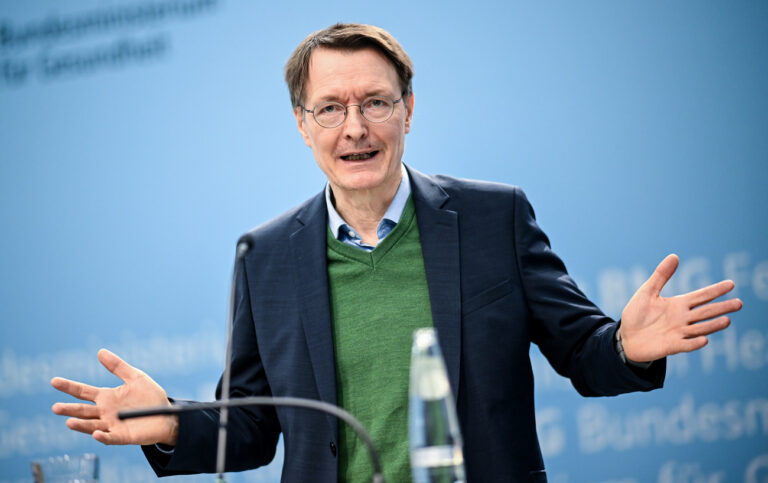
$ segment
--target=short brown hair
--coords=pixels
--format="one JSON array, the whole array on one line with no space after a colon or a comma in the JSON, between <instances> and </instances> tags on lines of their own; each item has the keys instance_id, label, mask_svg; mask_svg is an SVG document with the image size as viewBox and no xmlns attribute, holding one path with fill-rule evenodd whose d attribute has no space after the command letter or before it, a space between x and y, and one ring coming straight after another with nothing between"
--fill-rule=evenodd
<instances>
[{"instance_id":1,"label":"short brown hair","mask_svg":"<svg viewBox=\"0 0 768 483\"><path fill-rule=\"evenodd\" d=\"M375 49L385 56L393 65L400 81L402 93L405 97L410 94L412 90L413 65L409 57L402 47L393 36L383 29L372 25L339 23L313 33L306 37L294 51L288 60L285 67L285 77L289 90L292 106L297 107L303 103L304 89L308 76L310 56L313 50L318 47L323 47L342 50L359 50L367 48Z\"/></svg>"}]
</instances>

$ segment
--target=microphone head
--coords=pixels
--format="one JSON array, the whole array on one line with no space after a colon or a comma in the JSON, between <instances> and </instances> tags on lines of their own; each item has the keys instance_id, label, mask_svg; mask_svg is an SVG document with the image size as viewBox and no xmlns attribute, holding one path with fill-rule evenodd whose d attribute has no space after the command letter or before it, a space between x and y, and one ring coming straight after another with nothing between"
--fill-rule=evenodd
<instances>
[{"instance_id":1,"label":"microphone head","mask_svg":"<svg viewBox=\"0 0 768 483\"><path fill-rule=\"evenodd\" d=\"M246 254L248 250L252 247L252 242L248 239L246 235L243 235L237 242L236 254L237 258L240 258Z\"/></svg>"}]
</instances>

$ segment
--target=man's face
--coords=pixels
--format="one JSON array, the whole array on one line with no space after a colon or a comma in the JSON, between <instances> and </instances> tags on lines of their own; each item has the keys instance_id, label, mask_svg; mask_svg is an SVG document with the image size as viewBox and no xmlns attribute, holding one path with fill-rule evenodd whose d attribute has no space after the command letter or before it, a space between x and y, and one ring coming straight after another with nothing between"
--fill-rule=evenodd
<instances>
[{"instance_id":1,"label":"man's face","mask_svg":"<svg viewBox=\"0 0 768 483\"><path fill-rule=\"evenodd\" d=\"M336 196L365 192L387 196L393 195L401 177L400 166L405 144L405 135L410 129L413 106L413 94L394 105L392 117L381 123L371 123L361 116L360 110L355 106L349 107L346 118L340 126L333 128L324 128L316 123L311 113L302 114L301 108L294 109L298 128L305 142L312 150L317 163L327 177ZM370 96L387 96L396 101L402 96L398 77L392 64L381 54L373 49L346 51L323 48L318 48L311 53L308 78L305 87L304 106L311 110L317 105L325 101L336 101L345 105L358 104Z\"/></svg>"}]
</instances>

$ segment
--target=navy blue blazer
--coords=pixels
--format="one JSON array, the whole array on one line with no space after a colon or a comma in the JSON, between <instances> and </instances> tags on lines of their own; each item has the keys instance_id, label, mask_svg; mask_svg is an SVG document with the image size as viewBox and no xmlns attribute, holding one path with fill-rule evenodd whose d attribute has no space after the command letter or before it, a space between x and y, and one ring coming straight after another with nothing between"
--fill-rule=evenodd
<instances>
[{"instance_id":1,"label":"navy blue blazer","mask_svg":"<svg viewBox=\"0 0 768 483\"><path fill-rule=\"evenodd\" d=\"M557 372L570 378L577 391L586 396L601 396L662 387L666 361L660 361L644 372L631 370L618 359L613 342L617 323L608 318L582 294L548 243L522 190L511 186L439 176L426 176L408 167L420 234L433 318L454 393L465 446L464 451L468 481L547 481L535 428L532 369L529 358L530 342L536 343ZM269 395L302 397L336 403L336 384L326 264L327 210L322 192L307 202L244 235L253 245L237 272L231 396ZM229 412L228 471L246 470L270 463L281 431L284 435L285 455L283 482L337 482L337 423L332 417L303 409L258 407ZM214 472L218 418L217 412L184 413L180 418L178 444L171 458L152 447L143 448L158 475Z\"/></svg>"}]
</instances>

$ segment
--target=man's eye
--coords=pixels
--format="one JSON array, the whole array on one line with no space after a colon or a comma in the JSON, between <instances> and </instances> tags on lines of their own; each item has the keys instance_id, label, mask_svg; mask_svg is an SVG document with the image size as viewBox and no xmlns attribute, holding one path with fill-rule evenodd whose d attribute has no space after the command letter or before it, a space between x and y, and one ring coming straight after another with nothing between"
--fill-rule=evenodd
<instances>
[{"instance_id":1,"label":"man's eye","mask_svg":"<svg viewBox=\"0 0 768 483\"><path fill-rule=\"evenodd\" d=\"M327 104L325 105L319 106L318 111L319 114L327 115L331 114L335 114L343 112L343 108L339 105L335 104Z\"/></svg>"},{"instance_id":2,"label":"man's eye","mask_svg":"<svg viewBox=\"0 0 768 483\"><path fill-rule=\"evenodd\" d=\"M386 99L378 98L373 98L366 101L364 108L367 109L381 109L389 107L389 103Z\"/></svg>"}]
</instances>

